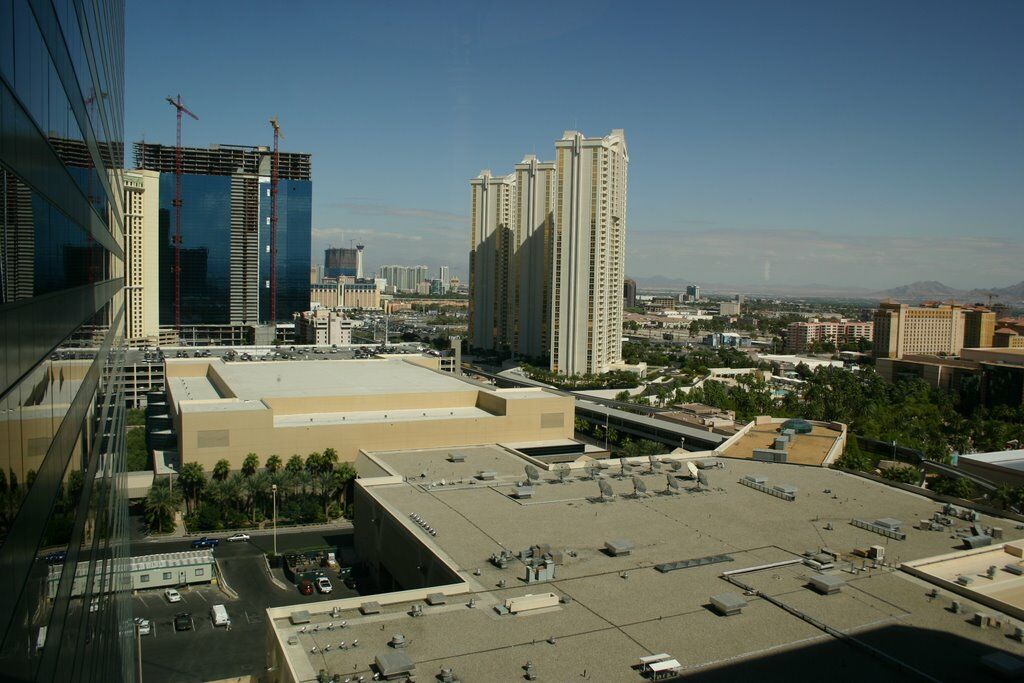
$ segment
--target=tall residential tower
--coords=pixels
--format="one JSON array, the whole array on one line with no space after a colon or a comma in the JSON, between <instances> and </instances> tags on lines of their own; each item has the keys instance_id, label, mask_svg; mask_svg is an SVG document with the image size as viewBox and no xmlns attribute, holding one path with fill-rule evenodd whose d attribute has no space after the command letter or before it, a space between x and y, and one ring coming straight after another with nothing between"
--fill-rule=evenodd
<instances>
[{"instance_id":1,"label":"tall residential tower","mask_svg":"<svg viewBox=\"0 0 1024 683\"><path fill-rule=\"evenodd\" d=\"M589 138L576 131L567 131L556 144L557 187L554 213L551 369L562 374L604 373L621 360L627 177L629 159L623 130L615 129L606 137Z\"/></svg>"},{"instance_id":2,"label":"tall residential tower","mask_svg":"<svg viewBox=\"0 0 1024 683\"><path fill-rule=\"evenodd\" d=\"M535 155L527 155L515 168L516 191L513 217L514 225L515 257L514 310L515 316L513 348L517 354L531 358L548 357L550 353L550 336L552 284L552 250L553 216L556 174L554 162L539 162Z\"/></svg>"},{"instance_id":3,"label":"tall residential tower","mask_svg":"<svg viewBox=\"0 0 1024 683\"><path fill-rule=\"evenodd\" d=\"M486 349L510 348L513 344L512 323L514 300L509 294L514 282L510 277L511 248L514 242L512 235L512 210L515 191L515 175L493 176L489 170L484 170L471 182L471 243L469 273L470 299L468 325L469 343L471 347Z\"/></svg>"}]
</instances>

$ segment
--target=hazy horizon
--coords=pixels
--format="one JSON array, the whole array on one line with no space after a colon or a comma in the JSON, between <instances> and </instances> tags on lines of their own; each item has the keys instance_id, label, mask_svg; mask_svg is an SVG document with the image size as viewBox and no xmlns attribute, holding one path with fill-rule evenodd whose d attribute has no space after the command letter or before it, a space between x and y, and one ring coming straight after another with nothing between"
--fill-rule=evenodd
<instances>
[{"instance_id":1,"label":"hazy horizon","mask_svg":"<svg viewBox=\"0 0 1024 683\"><path fill-rule=\"evenodd\" d=\"M961 289L1009 286L1021 280L1024 227L1024 40L1024 5L1012 2L960 3L658 3L573 2L506 7L465 3L291 6L254 1L240 11L235 5L186 2L130 4L127 31L126 142L142 139L174 144L174 113L163 98L179 93L201 120L184 123L184 144L270 144L270 116L282 119L285 150L313 153L313 260L321 261L324 247L363 242L370 269L385 263L447 265L461 277L467 272L469 180L485 167L504 174L527 153L551 160L555 140L570 128L595 137L623 127L630 152L627 271L633 277L663 276L693 281L884 288L930 279ZM265 51L254 38L274 30L288 50ZM191 38L171 51L152 29Z\"/></svg>"}]
</instances>

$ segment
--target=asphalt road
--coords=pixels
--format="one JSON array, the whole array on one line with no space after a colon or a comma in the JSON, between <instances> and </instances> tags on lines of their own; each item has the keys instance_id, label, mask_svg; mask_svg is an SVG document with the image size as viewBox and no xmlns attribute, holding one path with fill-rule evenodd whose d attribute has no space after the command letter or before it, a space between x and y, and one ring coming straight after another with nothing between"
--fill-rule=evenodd
<instances>
[{"instance_id":1,"label":"asphalt road","mask_svg":"<svg viewBox=\"0 0 1024 683\"><path fill-rule=\"evenodd\" d=\"M273 584L267 574L264 562L264 549L272 545L272 537L257 536L251 542L223 543L213 551L227 583L238 595L238 599L229 598L215 586L203 586L180 590L183 601L172 605L164 598L162 589L140 592L133 599L134 614L154 621L154 634L141 637L142 649L143 679L148 683L196 682L264 672L266 664L266 608L356 596L356 591L348 590L333 571L326 572L334 585L333 593L304 596L291 584L284 590ZM329 545L340 546L343 557L351 554L352 532L340 533L336 529L320 532L297 532L278 536L278 550L284 553L287 549ZM189 549L190 540L152 542L133 547L133 554ZM210 611L213 604L224 604L232 623L231 629L213 626ZM195 626L194 631L174 632L173 619L178 612L191 612Z\"/></svg>"}]
</instances>

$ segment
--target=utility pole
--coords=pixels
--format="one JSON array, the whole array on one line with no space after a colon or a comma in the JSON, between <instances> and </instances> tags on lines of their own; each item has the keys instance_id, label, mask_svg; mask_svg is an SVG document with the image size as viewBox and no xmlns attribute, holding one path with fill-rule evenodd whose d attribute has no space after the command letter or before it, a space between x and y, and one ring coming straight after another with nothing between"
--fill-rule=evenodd
<instances>
[{"instance_id":1,"label":"utility pole","mask_svg":"<svg viewBox=\"0 0 1024 683\"><path fill-rule=\"evenodd\" d=\"M283 138L278 120L276 116L269 120L273 130L273 152L271 168L271 206L270 223L271 227L270 242L270 322L275 324L277 320L276 311L276 291L277 287L276 274L276 237L278 217L277 208L279 173L279 138Z\"/></svg>"},{"instance_id":2,"label":"utility pole","mask_svg":"<svg viewBox=\"0 0 1024 683\"><path fill-rule=\"evenodd\" d=\"M168 96L165 100L176 109L176 124L175 173L175 194L172 204L175 209L174 260L174 320L176 330L180 332L181 327L180 312L181 293L180 288L181 213L182 200L181 193L182 160L181 132L182 128L182 113L184 112L197 121L198 117L183 105L180 94L174 99Z\"/></svg>"}]
</instances>

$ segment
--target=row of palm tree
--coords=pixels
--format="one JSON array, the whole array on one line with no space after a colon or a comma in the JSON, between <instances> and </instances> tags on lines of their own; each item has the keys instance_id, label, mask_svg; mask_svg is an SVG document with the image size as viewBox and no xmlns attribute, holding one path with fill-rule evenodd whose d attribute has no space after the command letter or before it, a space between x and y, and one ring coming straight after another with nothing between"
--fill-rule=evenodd
<instances>
[{"instance_id":1,"label":"row of palm tree","mask_svg":"<svg viewBox=\"0 0 1024 683\"><path fill-rule=\"evenodd\" d=\"M177 488L167 495L168 487L156 482L146 502L147 520L153 528L165 528L167 519L184 503L186 514L197 513L204 506L212 506L226 517L243 513L252 525L271 516L276 486L278 510L287 502L316 497L323 506L324 518L330 519L332 505L337 505L340 511L345 511L348 485L357 475L349 462L338 462L337 450L328 448L321 452L312 452L304 458L297 454L284 461L276 454L268 457L262 468L255 453L246 454L239 472L232 473L228 460L219 460L208 474L198 462L190 462L182 466L177 478Z\"/></svg>"}]
</instances>

